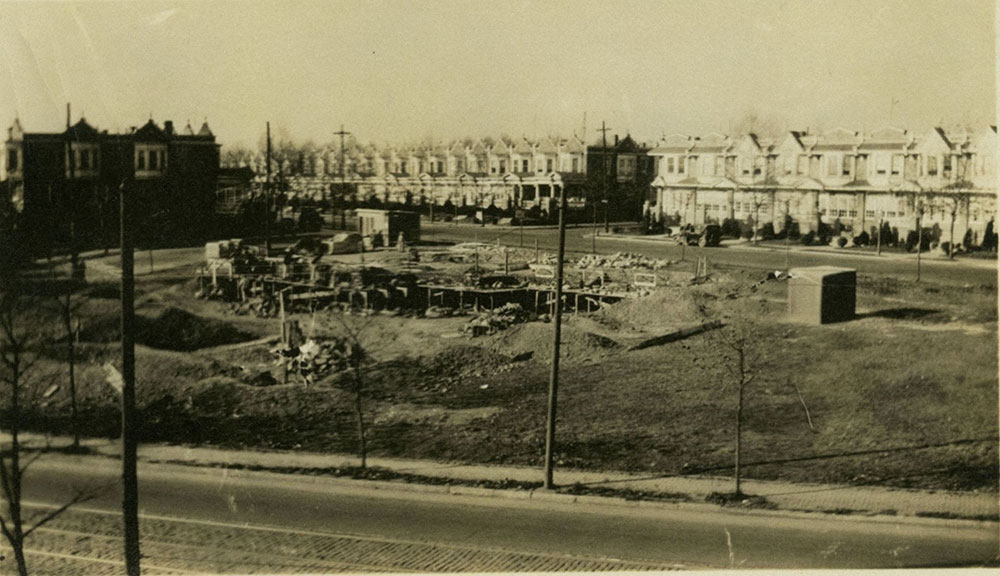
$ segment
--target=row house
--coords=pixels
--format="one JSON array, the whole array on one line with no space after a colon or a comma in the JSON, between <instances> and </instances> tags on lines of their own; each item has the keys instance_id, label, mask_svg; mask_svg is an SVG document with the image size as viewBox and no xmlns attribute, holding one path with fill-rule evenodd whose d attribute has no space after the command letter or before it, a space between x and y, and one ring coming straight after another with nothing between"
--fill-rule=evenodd
<instances>
[{"instance_id":1,"label":"row house","mask_svg":"<svg viewBox=\"0 0 1000 576\"><path fill-rule=\"evenodd\" d=\"M359 201L372 197L391 202L430 202L440 206L448 202L458 206L494 206L501 209L538 207L547 212L551 211L560 189L570 183L576 196L586 168L586 148L580 140L549 137L535 142L523 138L469 141L435 145L366 147L352 146L344 152L344 182L356 187ZM272 174L280 172L292 180L293 188L317 199L325 199L325 193L315 191L331 189L331 184L340 180L340 154L333 150L319 151L302 161L300 166L286 158L280 161L272 160ZM234 160L236 166L253 169L261 180L266 160L258 154Z\"/></svg>"},{"instance_id":2,"label":"row house","mask_svg":"<svg viewBox=\"0 0 1000 576\"><path fill-rule=\"evenodd\" d=\"M955 240L960 241L969 230L978 239L995 213L995 180L996 126L988 126L977 131L934 128L921 135L891 127L867 133L840 128L819 134L791 131L774 140L751 134L732 136L715 133L700 137L674 134L665 138L649 154L654 158L656 177L653 181L654 214L669 221L696 225L732 219L761 225L770 222L780 231L787 221L796 222L801 231L816 231L821 224L849 229L856 234L874 229L883 220L903 233L915 229L919 212L923 227L937 227L949 233L954 223Z\"/></svg>"},{"instance_id":3,"label":"row house","mask_svg":"<svg viewBox=\"0 0 1000 576\"><path fill-rule=\"evenodd\" d=\"M136 194L137 202L145 215L157 214L157 222L164 226L177 226L171 232L177 237L202 235L210 229L220 162L219 146L206 121L197 133L189 125L178 131L169 120L161 127L151 120L141 127L117 134L97 130L83 118L60 133L25 132L16 118L9 130L6 142L4 176L11 194L10 198L38 249L69 241L71 233L77 238L106 241L111 239L117 218L117 194L123 184ZM150 223L138 231L139 236L154 233Z\"/></svg>"}]
</instances>

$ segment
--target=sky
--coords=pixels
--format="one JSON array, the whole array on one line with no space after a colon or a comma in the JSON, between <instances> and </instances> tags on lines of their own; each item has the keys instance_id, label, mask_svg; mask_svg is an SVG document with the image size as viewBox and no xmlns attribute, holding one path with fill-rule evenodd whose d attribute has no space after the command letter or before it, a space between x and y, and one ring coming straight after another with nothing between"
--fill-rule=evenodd
<instances>
[{"instance_id":1,"label":"sky","mask_svg":"<svg viewBox=\"0 0 1000 576\"><path fill-rule=\"evenodd\" d=\"M71 103L74 123L81 115L98 128L117 132L153 119L198 128L206 118L220 144L257 146L268 120L276 137L328 143L341 125L363 142L386 143L491 136L585 135L588 142L599 140L602 121L615 133L651 142L671 133L702 134L745 126L751 114L763 128L822 131L840 126L862 131L892 125L919 132L936 125L996 123L996 20L993 0L564 0L432 0L232 1L140 2L0 2L0 122L6 127L17 117L26 131L59 131L65 127L66 103Z\"/></svg>"}]
</instances>

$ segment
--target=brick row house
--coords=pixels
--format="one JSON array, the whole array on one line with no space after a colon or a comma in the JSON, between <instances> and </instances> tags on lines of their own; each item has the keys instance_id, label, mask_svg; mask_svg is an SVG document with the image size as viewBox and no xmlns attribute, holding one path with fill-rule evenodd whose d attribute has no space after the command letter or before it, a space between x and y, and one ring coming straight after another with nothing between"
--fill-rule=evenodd
<instances>
[{"instance_id":1,"label":"brick row house","mask_svg":"<svg viewBox=\"0 0 1000 576\"><path fill-rule=\"evenodd\" d=\"M996 216L995 183L996 126L988 126L977 131L933 129L919 135L894 127L866 133L838 129L820 134L792 131L777 139L764 139L752 134L733 136L715 133L699 137L676 134L664 138L649 154L655 161L656 178L652 182L655 216L673 224L720 223L728 219L760 225L771 223L778 232L790 221L803 232L818 231L821 226L870 233L883 221L902 233L915 229L918 212L922 212L921 227L934 228L941 240L961 242L968 231L977 245L988 223Z\"/></svg>"},{"instance_id":2,"label":"brick row house","mask_svg":"<svg viewBox=\"0 0 1000 576\"><path fill-rule=\"evenodd\" d=\"M157 243L166 239L191 240L205 237L211 230L220 155L219 146L206 122L197 133L189 126L177 131L169 120L161 128L151 120L141 127L121 134L100 131L81 119L61 133L26 133L17 119L9 129L5 147L4 175L12 201L36 253L42 253L58 245L66 246L74 238L85 245L116 245L118 225L118 192L123 183L134 193L137 218L137 238L140 242Z\"/></svg>"}]
</instances>

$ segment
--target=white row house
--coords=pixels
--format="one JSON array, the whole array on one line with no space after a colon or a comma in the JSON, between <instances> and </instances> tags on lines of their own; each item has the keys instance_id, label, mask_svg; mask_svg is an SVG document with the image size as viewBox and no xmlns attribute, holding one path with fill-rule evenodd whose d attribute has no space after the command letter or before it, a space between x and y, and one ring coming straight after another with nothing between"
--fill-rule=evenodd
<instances>
[{"instance_id":1,"label":"white row house","mask_svg":"<svg viewBox=\"0 0 1000 576\"><path fill-rule=\"evenodd\" d=\"M867 133L840 128L820 134L793 131L773 140L750 134L735 136L714 133L699 137L676 134L665 137L649 154L654 157L656 177L652 184L655 200L654 215L668 220L698 225L731 219L761 225L771 222L779 232L788 220L797 224L802 232L817 230L821 224L842 226L858 234L887 221L902 233L915 229L919 213L922 227L940 226L944 231L954 230L955 238L945 237L941 239L960 242L968 230L977 239L996 214L996 126L987 126L979 130L934 128L921 135L891 127Z\"/></svg>"}]
</instances>

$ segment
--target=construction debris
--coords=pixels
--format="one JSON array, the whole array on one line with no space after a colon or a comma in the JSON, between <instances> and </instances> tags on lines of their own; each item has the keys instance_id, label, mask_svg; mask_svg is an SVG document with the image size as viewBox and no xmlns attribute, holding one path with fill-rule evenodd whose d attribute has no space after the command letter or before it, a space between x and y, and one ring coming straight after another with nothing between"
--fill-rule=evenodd
<instances>
[{"instance_id":1,"label":"construction debris","mask_svg":"<svg viewBox=\"0 0 1000 576\"><path fill-rule=\"evenodd\" d=\"M534 316L515 303L508 303L495 310L482 312L470 320L462 330L469 333L474 337L486 334L491 334L515 324L533 321Z\"/></svg>"},{"instance_id":2,"label":"construction debris","mask_svg":"<svg viewBox=\"0 0 1000 576\"><path fill-rule=\"evenodd\" d=\"M624 252L617 252L608 256L592 254L583 256L577 263L577 267L582 269L597 268L640 268L656 270L666 268L675 262L664 259L655 259L647 257L643 255Z\"/></svg>"}]
</instances>

